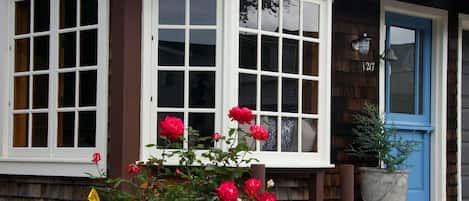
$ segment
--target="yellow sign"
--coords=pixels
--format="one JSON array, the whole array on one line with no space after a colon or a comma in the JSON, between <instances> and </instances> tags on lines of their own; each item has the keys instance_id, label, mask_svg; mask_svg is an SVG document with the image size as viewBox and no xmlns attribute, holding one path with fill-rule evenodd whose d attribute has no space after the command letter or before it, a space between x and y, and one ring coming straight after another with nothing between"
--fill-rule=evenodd
<instances>
[{"instance_id":1,"label":"yellow sign","mask_svg":"<svg viewBox=\"0 0 469 201\"><path fill-rule=\"evenodd\" d=\"M92 188L90 192L89 193L88 197L88 201L100 201L99 195L95 188Z\"/></svg>"}]
</instances>

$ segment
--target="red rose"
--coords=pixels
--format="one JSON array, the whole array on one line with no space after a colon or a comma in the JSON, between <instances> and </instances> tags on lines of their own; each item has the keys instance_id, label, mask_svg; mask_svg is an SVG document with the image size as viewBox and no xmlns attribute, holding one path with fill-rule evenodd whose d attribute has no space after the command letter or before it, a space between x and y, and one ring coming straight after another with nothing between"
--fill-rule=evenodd
<instances>
[{"instance_id":1,"label":"red rose","mask_svg":"<svg viewBox=\"0 0 469 201\"><path fill-rule=\"evenodd\" d=\"M249 178L251 179L246 180L244 184L244 188L243 191L246 195L247 197L251 199L257 196L257 192L261 189L261 185L262 183L259 179L253 178Z\"/></svg>"},{"instance_id":2,"label":"red rose","mask_svg":"<svg viewBox=\"0 0 469 201\"><path fill-rule=\"evenodd\" d=\"M251 110L245 107L239 108L241 107L236 106L231 109L230 110L228 116L230 117L232 121L234 120L239 121L237 122L241 124L248 123L249 125L254 118L254 117Z\"/></svg>"},{"instance_id":3,"label":"red rose","mask_svg":"<svg viewBox=\"0 0 469 201\"><path fill-rule=\"evenodd\" d=\"M93 159L91 161L96 164L99 164L97 163L101 160L101 156L99 152L96 152L92 155Z\"/></svg>"},{"instance_id":4,"label":"red rose","mask_svg":"<svg viewBox=\"0 0 469 201\"><path fill-rule=\"evenodd\" d=\"M269 193L265 192L261 194L255 199L258 201L276 201L276 198L275 194L271 193Z\"/></svg>"},{"instance_id":5,"label":"red rose","mask_svg":"<svg viewBox=\"0 0 469 201\"><path fill-rule=\"evenodd\" d=\"M160 122L161 129L160 134L160 135L165 136L170 140L179 140L182 135L183 135L184 131L184 125L181 119L177 118L178 117L166 116L164 120Z\"/></svg>"},{"instance_id":6,"label":"red rose","mask_svg":"<svg viewBox=\"0 0 469 201\"><path fill-rule=\"evenodd\" d=\"M267 140L269 136L268 132L267 131L263 126L257 125L252 125L250 128L250 133L253 138L257 140Z\"/></svg>"},{"instance_id":7,"label":"red rose","mask_svg":"<svg viewBox=\"0 0 469 201\"><path fill-rule=\"evenodd\" d=\"M215 132L213 135L214 140L218 141L221 137L221 134L219 132Z\"/></svg>"},{"instance_id":8,"label":"red rose","mask_svg":"<svg viewBox=\"0 0 469 201\"><path fill-rule=\"evenodd\" d=\"M181 174L182 173L179 168L175 168L177 169L175 170L176 174Z\"/></svg>"},{"instance_id":9,"label":"red rose","mask_svg":"<svg viewBox=\"0 0 469 201\"><path fill-rule=\"evenodd\" d=\"M138 165L133 164L129 164L127 169L128 173L129 174L133 174L135 175L139 173L141 169L140 168Z\"/></svg>"},{"instance_id":10,"label":"red rose","mask_svg":"<svg viewBox=\"0 0 469 201\"><path fill-rule=\"evenodd\" d=\"M222 201L237 201L237 200L239 193L237 188L234 182L232 181L224 181L226 182L222 182L218 188L216 188L218 198Z\"/></svg>"}]
</instances>

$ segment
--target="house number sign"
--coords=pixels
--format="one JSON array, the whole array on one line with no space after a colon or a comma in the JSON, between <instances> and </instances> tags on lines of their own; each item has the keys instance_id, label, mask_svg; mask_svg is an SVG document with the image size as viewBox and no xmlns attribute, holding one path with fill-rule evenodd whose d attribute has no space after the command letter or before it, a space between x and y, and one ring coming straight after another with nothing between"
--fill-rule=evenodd
<instances>
[{"instance_id":1,"label":"house number sign","mask_svg":"<svg viewBox=\"0 0 469 201\"><path fill-rule=\"evenodd\" d=\"M362 62L362 71L365 72L374 72L375 68L375 62Z\"/></svg>"}]
</instances>

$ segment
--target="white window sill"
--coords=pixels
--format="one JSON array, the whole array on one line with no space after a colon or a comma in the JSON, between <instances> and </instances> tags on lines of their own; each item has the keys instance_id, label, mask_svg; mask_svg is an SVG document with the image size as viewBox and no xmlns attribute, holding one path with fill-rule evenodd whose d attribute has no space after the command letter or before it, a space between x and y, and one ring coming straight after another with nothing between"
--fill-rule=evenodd
<instances>
[{"instance_id":1,"label":"white window sill","mask_svg":"<svg viewBox=\"0 0 469 201\"><path fill-rule=\"evenodd\" d=\"M70 159L66 160L48 159L36 159L14 158L0 158L0 174L17 175L24 175L47 176L53 176L76 177L90 177L85 173L90 173L97 176L98 175L96 165L89 160L78 160ZM105 163L100 162L100 169L105 169L106 165Z\"/></svg>"}]
</instances>

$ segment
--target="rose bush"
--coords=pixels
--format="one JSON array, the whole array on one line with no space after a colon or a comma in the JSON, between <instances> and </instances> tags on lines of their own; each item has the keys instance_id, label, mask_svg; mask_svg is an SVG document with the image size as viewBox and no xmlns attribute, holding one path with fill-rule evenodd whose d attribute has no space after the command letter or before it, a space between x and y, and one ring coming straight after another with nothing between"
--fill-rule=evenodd
<instances>
[{"instance_id":1,"label":"rose bush","mask_svg":"<svg viewBox=\"0 0 469 201\"><path fill-rule=\"evenodd\" d=\"M160 137L166 140L164 145L150 144L146 147L159 149L162 156L158 157L153 156L147 161L136 164L129 164L127 168L129 174L128 179L120 178L110 178L105 180L106 185L102 187L95 187L100 195L104 200L129 201L166 201L170 200L179 201L264 201L277 201L274 193L262 192L262 181L252 177L249 166L258 159L247 157L249 152L248 141L253 143L257 140L268 140L268 131L260 125L252 125L248 131L238 128L231 128L227 135L223 135L217 132L208 137L200 137L199 132L190 128L184 129L184 122L177 117L167 116L160 122ZM243 107L233 107L229 112L228 117L239 124L250 124L254 118L251 110ZM93 156L92 162L96 164L100 177L106 177L99 168L100 155L96 152ZM223 150L217 146L206 146L208 140L213 144L223 144L229 147ZM167 165L169 159L178 159L178 165ZM266 184L268 190L274 185L271 179ZM189 146L183 149L181 141L188 142ZM184 131L187 131L190 140L184 139ZM198 155L195 150L207 150ZM251 137L255 140L246 140ZM132 189L127 191L121 189ZM238 189L242 189L241 193Z\"/></svg>"}]
</instances>

